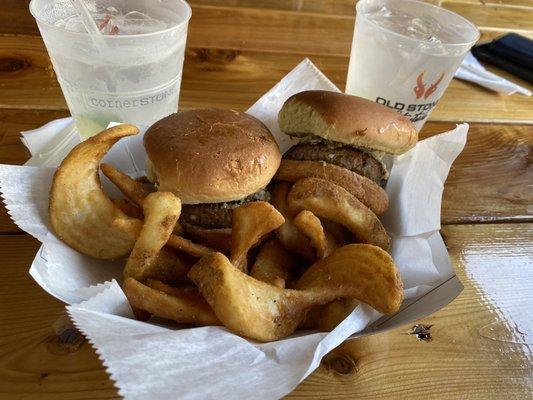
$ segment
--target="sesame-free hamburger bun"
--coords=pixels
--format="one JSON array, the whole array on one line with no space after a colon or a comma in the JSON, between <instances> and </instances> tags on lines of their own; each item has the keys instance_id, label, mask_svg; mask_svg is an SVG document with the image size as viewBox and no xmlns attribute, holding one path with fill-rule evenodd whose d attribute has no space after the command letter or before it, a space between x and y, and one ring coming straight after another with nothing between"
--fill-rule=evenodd
<instances>
[{"instance_id":1,"label":"sesame-free hamburger bun","mask_svg":"<svg viewBox=\"0 0 533 400\"><path fill-rule=\"evenodd\" d=\"M370 150L374 150L394 154L401 154L413 147L417 142L417 133L415 127L408 119L397 112L384 106L363 98L335 92L314 90L301 92L290 97L284 104L278 116L280 128L286 134L299 137L314 136L330 141Z\"/></svg>"},{"instance_id":2,"label":"sesame-free hamburger bun","mask_svg":"<svg viewBox=\"0 0 533 400\"><path fill-rule=\"evenodd\" d=\"M161 191L170 191L180 198L183 204L220 203L240 200L261 190L268 184L279 166L281 158L279 149L271 133L263 123L248 114L232 110L214 109L198 109L173 114L153 124L145 134L144 141L148 159L147 163L148 177Z\"/></svg>"}]
</instances>

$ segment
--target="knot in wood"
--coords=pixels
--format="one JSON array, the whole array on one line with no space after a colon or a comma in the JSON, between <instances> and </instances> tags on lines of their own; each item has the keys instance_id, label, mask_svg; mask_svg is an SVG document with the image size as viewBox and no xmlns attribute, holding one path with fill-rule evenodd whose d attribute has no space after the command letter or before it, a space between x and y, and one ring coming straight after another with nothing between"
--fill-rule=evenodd
<instances>
[{"instance_id":1,"label":"knot in wood","mask_svg":"<svg viewBox=\"0 0 533 400\"><path fill-rule=\"evenodd\" d=\"M7 73L22 70L29 67L30 65L25 59L13 57L0 57L0 73Z\"/></svg>"}]
</instances>

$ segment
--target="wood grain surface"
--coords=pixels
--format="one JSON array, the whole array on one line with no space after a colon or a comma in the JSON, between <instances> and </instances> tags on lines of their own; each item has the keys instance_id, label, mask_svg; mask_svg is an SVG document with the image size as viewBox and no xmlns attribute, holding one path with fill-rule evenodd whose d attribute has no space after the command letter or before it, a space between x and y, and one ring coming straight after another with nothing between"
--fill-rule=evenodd
<instances>
[{"instance_id":1,"label":"wood grain surface","mask_svg":"<svg viewBox=\"0 0 533 400\"><path fill-rule=\"evenodd\" d=\"M419 341L411 333L412 324L391 331L344 343L325 358L320 368L287 397L293 399L531 399L531 336L526 336L533 293L533 186L533 101L523 95L501 96L472 84L454 79L421 134L422 139L451 128L463 120L471 123L467 145L454 164L446 183L442 204L443 235L458 275L466 289L453 303L419 322L430 327L432 342ZM191 0L192 12L179 108L220 107L245 110L306 56L310 58L339 88L344 88L354 24L354 0ZM63 304L49 296L26 273L40 244L22 232L9 220L4 207L0 209L0 399L116 399L117 392L92 348L66 318ZM2 0L0 18L0 163L22 164L29 156L19 140L19 133L69 114L38 30L28 10L29 0ZM481 40L491 40L507 32L517 32L533 39L533 4L531 0L428 0L463 15L481 28ZM532 85L492 67L487 68L532 90Z\"/></svg>"},{"instance_id":2,"label":"wood grain surface","mask_svg":"<svg viewBox=\"0 0 533 400\"><path fill-rule=\"evenodd\" d=\"M520 323L516 317L533 299L533 283L529 280L516 282L517 276L531 277L531 271L521 275L524 268L531 268L533 260L533 226L529 224L478 225L446 226L442 231L458 276L466 288L449 306L418 322L430 327L432 342L418 341L410 332L411 325L385 333L346 342L327 356L322 365L310 378L303 382L289 398L294 399L316 398L323 399L477 399L529 399L532 369L529 359L531 353L526 342L531 338L519 333L528 329L527 323ZM484 269L494 271L493 279L489 285L478 283L478 273Z\"/></svg>"},{"instance_id":3,"label":"wood grain surface","mask_svg":"<svg viewBox=\"0 0 533 400\"><path fill-rule=\"evenodd\" d=\"M503 307L490 299L502 295L510 305L519 296L530 296L524 300L531 301L533 293L531 280L522 283L522 291L513 293L511 281L517 270L524 267L524 255L533 253L533 224L474 225L446 226L442 232L458 275L466 289L448 306L419 323L433 326L430 330L433 340L429 342L418 341L410 332L411 324L398 329L343 344L326 357L321 367L297 388L288 398L315 399L396 399L403 396L414 399L431 398L459 398L468 392L468 399L522 399L528 389L531 369L516 331L522 328L495 307ZM47 295L25 272L39 246L37 241L25 236L3 236L0 251L0 279L4 283L0 295L0 315L3 325L0 337L0 399L107 399L117 397L116 392L90 345L82 341L64 318L63 304ZM494 287L480 287L473 278L476 268L498 269L502 274Z\"/></svg>"},{"instance_id":4,"label":"wood grain surface","mask_svg":"<svg viewBox=\"0 0 533 400\"><path fill-rule=\"evenodd\" d=\"M191 108L210 106L245 110L302 60L303 56L299 54L280 54L273 52L221 49L210 49L201 47L187 49L180 101L180 108ZM0 98L0 108L14 108L60 110L66 109L66 105L41 39L36 37L0 36L0 87L2 91ZM454 79L430 117L431 120L444 121L490 122L528 122L533 114L533 102L523 95L503 96L479 87L471 83ZM344 89L349 56L338 57L327 55L309 55L312 61L340 88ZM511 79L533 89L533 86L515 78ZM509 75L504 72L497 72L504 77Z\"/></svg>"},{"instance_id":5,"label":"wood grain surface","mask_svg":"<svg viewBox=\"0 0 533 400\"><path fill-rule=\"evenodd\" d=\"M207 105L245 109L306 56L311 58L336 85L344 89L354 23L353 16L335 12L331 14L312 12L291 11L284 9L279 1L253 2L265 8L252 8L248 1L236 1L223 7L219 1L205 1L201 5L193 4L193 17L190 24L180 106L188 109ZM0 47L0 87L2 91L0 107L39 109L66 109L66 105L41 39L27 7L26 1L7 0L9 7L8 23L0 25ZM533 112L532 102L525 96L502 96L468 82L454 79L430 118L439 121L506 122L529 123ZM523 9L482 6L471 3L443 1L442 5L460 12L469 19L487 21L495 20L496 25L482 26L482 40L491 39L520 25L522 34L533 37L533 8ZM487 68L532 90L533 86L503 71L488 66ZM320 2L295 2L312 7ZM334 4L346 6L347 2L335 0ZM232 29L226 29L227 20L232 20Z\"/></svg>"}]
</instances>

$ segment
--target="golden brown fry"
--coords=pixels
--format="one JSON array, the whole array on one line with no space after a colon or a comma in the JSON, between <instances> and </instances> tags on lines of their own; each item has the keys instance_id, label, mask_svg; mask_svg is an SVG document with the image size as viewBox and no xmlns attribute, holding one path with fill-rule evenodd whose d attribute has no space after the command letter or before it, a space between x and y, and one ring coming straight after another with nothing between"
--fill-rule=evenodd
<instances>
[{"instance_id":1,"label":"golden brown fry","mask_svg":"<svg viewBox=\"0 0 533 400\"><path fill-rule=\"evenodd\" d=\"M152 182L146 177L148 176L141 176L135 179L135 180L140 183L143 184L152 184Z\"/></svg>"},{"instance_id":2,"label":"golden brown fry","mask_svg":"<svg viewBox=\"0 0 533 400\"><path fill-rule=\"evenodd\" d=\"M259 281L235 268L222 253L214 253L203 258L191 268L188 275L223 324L232 331L240 335L263 341L277 340L291 334L303 319L307 311L315 306L325 304L340 298L360 299L381 312L395 312L400 306L403 296L402 285L398 272L389 255L379 248L371 245L355 244L338 249L330 256L312 265L298 281L296 286L298 290L284 289Z\"/></svg>"},{"instance_id":3,"label":"golden brown fry","mask_svg":"<svg viewBox=\"0 0 533 400\"><path fill-rule=\"evenodd\" d=\"M339 324L359 305L359 301L355 299L340 299L322 306L320 312L318 319L318 329L322 331L331 331Z\"/></svg>"},{"instance_id":4,"label":"golden brown fry","mask_svg":"<svg viewBox=\"0 0 533 400\"><path fill-rule=\"evenodd\" d=\"M106 130L76 146L62 162L55 174L50 194L49 210L52 227L56 235L71 247L81 253L100 259L116 259L127 255L133 247L142 225L140 220L129 217L117 207L113 203L102 189L98 172L99 163L108 150L121 138L137 134L138 130L135 126L122 124Z\"/></svg>"},{"instance_id":5,"label":"golden brown fry","mask_svg":"<svg viewBox=\"0 0 533 400\"><path fill-rule=\"evenodd\" d=\"M290 278L290 270L294 268L297 264L297 260L281 245L277 239L271 239L263 244L257 256L250 273L250 276L260 281L268 283L281 288L285 288L285 282Z\"/></svg>"},{"instance_id":6,"label":"golden brown fry","mask_svg":"<svg viewBox=\"0 0 533 400\"><path fill-rule=\"evenodd\" d=\"M143 215L141 210L137 207L125 199L111 199L113 203L114 204L123 212L128 216L134 218L141 220L143 219Z\"/></svg>"},{"instance_id":7,"label":"golden brown fry","mask_svg":"<svg viewBox=\"0 0 533 400\"><path fill-rule=\"evenodd\" d=\"M298 324L297 330L319 329L318 328L320 314L322 310L325 305L320 305L311 308L307 311L303 320ZM135 317L138 319L140 318Z\"/></svg>"},{"instance_id":8,"label":"golden brown fry","mask_svg":"<svg viewBox=\"0 0 533 400\"><path fill-rule=\"evenodd\" d=\"M148 195L143 202L143 212L145 217L143 226L135 245L128 259L123 273L125 277L132 277L142 282L150 274L150 269L154 263L159 252L166 243L171 235L175 224L179 217L181 210L181 201L173 194L169 192L155 192Z\"/></svg>"},{"instance_id":9,"label":"golden brown fry","mask_svg":"<svg viewBox=\"0 0 533 400\"><path fill-rule=\"evenodd\" d=\"M323 259L329 255L338 247L335 242L332 236L328 234L323 228L320 219L311 212L303 209L293 220L294 225L309 238L312 246L316 249L317 257L319 259Z\"/></svg>"},{"instance_id":10,"label":"golden brown fry","mask_svg":"<svg viewBox=\"0 0 533 400\"><path fill-rule=\"evenodd\" d=\"M309 329L316 328L322 331L331 331L351 313L359 303L359 301L355 299L339 299L323 305L314 307L308 311L305 318L298 327L298 329Z\"/></svg>"},{"instance_id":11,"label":"golden brown fry","mask_svg":"<svg viewBox=\"0 0 533 400\"><path fill-rule=\"evenodd\" d=\"M189 273L189 277L197 286L199 291L209 304L221 322L234 333L262 341L276 340L291 334L295 329L303 317L305 311L313 305L313 299L308 297L305 292L283 289L271 285L252 278L233 266L227 258L221 253L214 253L201 259L198 263L194 265Z\"/></svg>"},{"instance_id":12,"label":"golden brown fry","mask_svg":"<svg viewBox=\"0 0 533 400\"><path fill-rule=\"evenodd\" d=\"M123 199L119 199L113 200L119 208L124 211L127 215L134 216L139 219L143 219L143 215L141 210L144 199L153 191L143 185L150 182L145 176L133 179L127 175L108 164L102 164L100 168L106 177L129 199L134 203L137 207ZM179 223L176 223L173 233L176 235L181 235L185 232Z\"/></svg>"},{"instance_id":13,"label":"golden brown fry","mask_svg":"<svg viewBox=\"0 0 533 400\"><path fill-rule=\"evenodd\" d=\"M386 211L388 207L388 197L385 191L377 184L371 180L347 169L331 164L324 162L287 160L283 159L274 179L291 182L293 183L305 178L313 177L328 180L340 186L349 192L365 205L378 215Z\"/></svg>"},{"instance_id":14,"label":"golden brown fry","mask_svg":"<svg viewBox=\"0 0 533 400\"><path fill-rule=\"evenodd\" d=\"M334 286L338 289L336 298L345 298L356 299L369 305L382 313L392 313L398 310L403 300L403 285L398 270L389 254L377 246L366 244L350 244L335 250L333 254L328 257L313 264L300 278L295 285L295 289L325 294L329 293Z\"/></svg>"},{"instance_id":15,"label":"golden brown fry","mask_svg":"<svg viewBox=\"0 0 533 400\"><path fill-rule=\"evenodd\" d=\"M105 176L130 200L139 207L143 206L143 200L152 192L143 186L143 184L132 178L108 164L103 163L100 167Z\"/></svg>"},{"instance_id":16,"label":"golden brown fry","mask_svg":"<svg viewBox=\"0 0 533 400\"><path fill-rule=\"evenodd\" d=\"M210 254L214 252L214 250L202 245L195 243L188 239L181 237L182 236L171 235L166 244L169 247L174 249L188 254L194 257L202 257L206 255Z\"/></svg>"},{"instance_id":17,"label":"golden brown fry","mask_svg":"<svg viewBox=\"0 0 533 400\"><path fill-rule=\"evenodd\" d=\"M276 234L282 245L288 250L309 261L314 259L313 255L314 253L308 238L303 234L299 230L293 223L294 213L290 211L287 202L287 197L291 187L290 183L284 182L278 182L273 188L271 201L274 206L282 215L285 219L285 222L277 230Z\"/></svg>"},{"instance_id":18,"label":"golden brown fry","mask_svg":"<svg viewBox=\"0 0 533 400\"><path fill-rule=\"evenodd\" d=\"M185 283L190 282L186 275L194 263L171 249L162 248L151 265L147 274L147 278L154 279L169 284Z\"/></svg>"},{"instance_id":19,"label":"golden brown fry","mask_svg":"<svg viewBox=\"0 0 533 400\"><path fill-rule=\"evenodd\" d=\"M360 242L372 244L388 250L390 240L383 226L375 214L352 195L341 187L331 182L322 179L314 178L307 178L299 181L294 184L288 196L288 203L290 208L294 211L309 210L318 217L325 218L346 226Z\"/></svg>"},{"instance_id":20,"label":"golden brown fry","mask_svg":"<svg viewBox=\"0 0 533 400\"><path fill-rule=\"evenodd\" d=\"M276 229L283 224L285 220L281 214L269 203L262 201L257 201L242 205L234 209L232 217L232 231L231 262L243 272L247 272L247 261L246 259L248 251L269 233Z\"/></svg>"},{"instance_id":21,"label":"golden brown fry","mask_svg":"<svg viewBox=\"0 0 533 400\"><path fill-rule=\"evenodd\" d=\"M341 224L322 218L320 220L325 232L331 236L336 244L340 247L353 242L353 236L349 230Z\"/></svg>"},{"instance_id":22,"label":"golden brown fry","mask_svg":"<svg viewBox=\"0 0 533 400\"><path fill-rule=\"evenodd\" d=\"M159 282L149 281L156 288L152 288L128 277L124 280L123 287L124 292L130 304L133 309L140 309L158 317L174 320L179 323L196 325L200 326L213 325L220 325L220 323L209 306L197 292L195 296L193 289L188 294L186 291L172 290L175 289Z\"/></svg>"}]
</instances>

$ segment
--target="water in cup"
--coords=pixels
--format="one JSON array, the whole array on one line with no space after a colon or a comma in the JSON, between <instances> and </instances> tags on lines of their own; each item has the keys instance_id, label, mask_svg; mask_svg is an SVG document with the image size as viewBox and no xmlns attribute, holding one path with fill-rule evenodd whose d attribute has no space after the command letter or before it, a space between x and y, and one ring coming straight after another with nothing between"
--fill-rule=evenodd
<instances>
[{"instance_id":1,"label":"water in cup","mask_svg":"<svg viewBox=\"0 0 533 400\"><path fill-rule=\"evenodd\" d=\"M183 0L164 0L160 1L144 0L83 0L100 34L88 34L79 13L70 0L32 0L30 8L36 18L68 106L82 138L91 136L106 128L110 121L131 123L142 126L146 126L176 111L182 72L188 20L190 16L190 8Z\"/></svg>"},{"instance_id":2,"label":"water in cup","mask_svg":"<svg viewBox=\"0 0 533 400\"><path fill-rule=\"evenodd\" d=\"M475 26L456 14L430 4L407 0L361 0L357 6L356 28L353 41L346 87L346 92L372 100L398 111L407 117L420 129L444 92L466 53L477 39L479 34Z\"/></svg>"}]
</instances>

